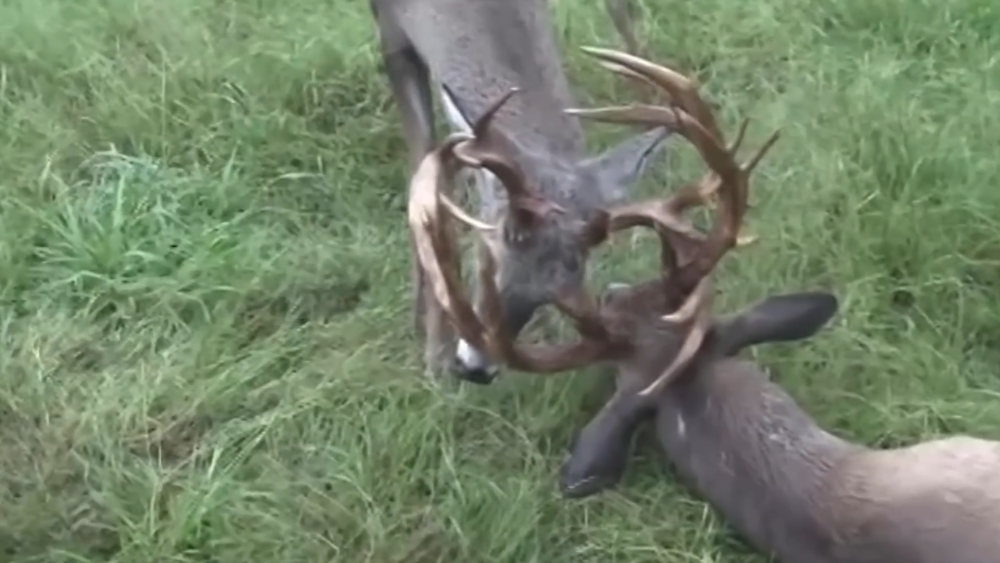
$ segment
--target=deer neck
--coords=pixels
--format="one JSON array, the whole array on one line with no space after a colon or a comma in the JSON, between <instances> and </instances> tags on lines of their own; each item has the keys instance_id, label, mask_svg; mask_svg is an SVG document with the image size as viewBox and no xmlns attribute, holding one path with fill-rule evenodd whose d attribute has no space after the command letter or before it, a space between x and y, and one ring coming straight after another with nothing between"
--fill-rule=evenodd
<instances>
[{"instance_id":1,"label":"deer neck","mask_svg":"<svg viewBox=\"0 0 1000 563\"><path fill-rule=\"evenodd\" d=\"M563 109L575 105L559 53L549 8L544 0L391 0L385 3L394 13L407 38L427 66L442 92L449 120L455 128L458 117L467 124L482 114L489 104L514 86L522 90L502 108L493 121L492 129L495 133L516 141L522 154L540 154L551 160L574 162L584 156L585 146L583 131L577 118L564 114Z\"/></svg>"},{"instance_id":2,"label":"deer neck","mask_svg":"<svg viewBox=\"0 0 1000 563\"><path fill-rule=\"evenodd\" d=\"M756 548L783 561L791 554L824 553L835 540L835 497L829 493L836 470L845 459L863 449L825 431L786 393L753 366L735 359L724 359L707 364L695 376L678 382L666 396L657 413L657 432L664 451L683 479L696 488Z\"/></svg>"}]
</instances>

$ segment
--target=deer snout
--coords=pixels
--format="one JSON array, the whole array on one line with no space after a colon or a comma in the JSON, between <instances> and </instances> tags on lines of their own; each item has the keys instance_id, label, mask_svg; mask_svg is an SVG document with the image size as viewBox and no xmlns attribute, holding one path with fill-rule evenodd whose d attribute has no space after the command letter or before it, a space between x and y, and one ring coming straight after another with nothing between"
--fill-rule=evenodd
<instances>
[{"instance_id":1,"label":"deer snout","mask_svg":"<svg viewBox=\"0 0 1000 563\"><path fill-rule=\"evenodd\" d=\"M463 380L482 385L487 385L491 384L499 372L498 368L484 352L477 349L463 339L459 339L451 369L455 376ZM501 308L508 333L514 338L519 334L530 321L539 306L537 300L528 299L515 295L501 294Z\"/></svg>"},{"instance_id":2,"label":"deer snout","mask_svg":"<svg viewBox=\"0 0 1000 563\"><path fill-rule=\"evenodd\" d=\"M454 361L451 367L453 373L460 379L482 385L490 385L496 377L498 372L497 367L491 363L487 357L464 340L459 340Z\"/></svg>"}]
</instances>

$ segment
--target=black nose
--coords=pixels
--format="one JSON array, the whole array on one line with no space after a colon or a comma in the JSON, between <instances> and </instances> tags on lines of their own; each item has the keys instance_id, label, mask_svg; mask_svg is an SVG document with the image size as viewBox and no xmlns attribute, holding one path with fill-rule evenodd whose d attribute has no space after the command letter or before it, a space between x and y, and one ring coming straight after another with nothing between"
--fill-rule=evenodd
<instances>
[{"instance_id":1,"label":"black nose","mask_svg":"<svg viewBox=\"0 0 1000 563\"><path fill-rule=\"evenodd\" d=\"M488 385L492 383L498 374L498 370L495 366L470 368L466 366L459 361L456 360L451 363L451 371L458 379L480 385Z\"/></svg>"}]
</instances>

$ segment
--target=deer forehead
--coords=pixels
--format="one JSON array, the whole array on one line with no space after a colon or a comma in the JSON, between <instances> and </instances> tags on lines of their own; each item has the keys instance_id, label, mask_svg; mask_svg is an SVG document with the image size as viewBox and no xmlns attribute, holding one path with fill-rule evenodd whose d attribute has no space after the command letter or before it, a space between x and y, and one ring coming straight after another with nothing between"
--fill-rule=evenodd
<instances>
[{"instance_id":1,"label":"deer forehead","mask_svg":"<svg viewBox=\"0 0 1000 563\"><path fill-rule=\"evenodd\" d=\"M530 184L542 195L572 213L581 214L604 205L600 179L593 171L580 166L578 162L571 161L552 153L545 151L521 150L517 152L524 155L517 159L521 164ZM503 189L498 185L494 184L495 188ZM538 157L545 154L544 158Z\"/></svg>"},{"instance_id":2,"label":"deer forehead","mask_svg":"<svg viewBox=\"0 0 1000 563\"><path fill-rule=\"evenodd\" d=\"M519 246L514 249L507 247L504 252L500 268L500 285L520 284L537 286L547 292L558 289L562 286L581 284L584 272L584 261L583 250L577 245L568 243L557 236L539 238L529 245Z\"/></svg>"}]
</instances>

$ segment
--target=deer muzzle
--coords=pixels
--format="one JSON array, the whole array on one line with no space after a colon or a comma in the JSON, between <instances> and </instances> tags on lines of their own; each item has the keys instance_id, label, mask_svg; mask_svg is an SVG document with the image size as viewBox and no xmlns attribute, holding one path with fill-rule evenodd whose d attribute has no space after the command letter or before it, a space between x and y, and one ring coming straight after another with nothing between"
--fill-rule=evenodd
<instances>
[{"instance_id":1,"label":"deer muzzle","mask_svg":"<svg viewBox=\"0 0 1000 563\"><path fill-rule=\"evenodd\" d=\"M477 349L463 339L459 339L454 360L451 367L453 374L460 379L485 386L491 384L498 374L499 368L492 361L485 352ZM517 297L502 298L503 316L507 331L511 338L516 338L532 318L540 305L536 302Z\"/></svg>"}]
</instances>

